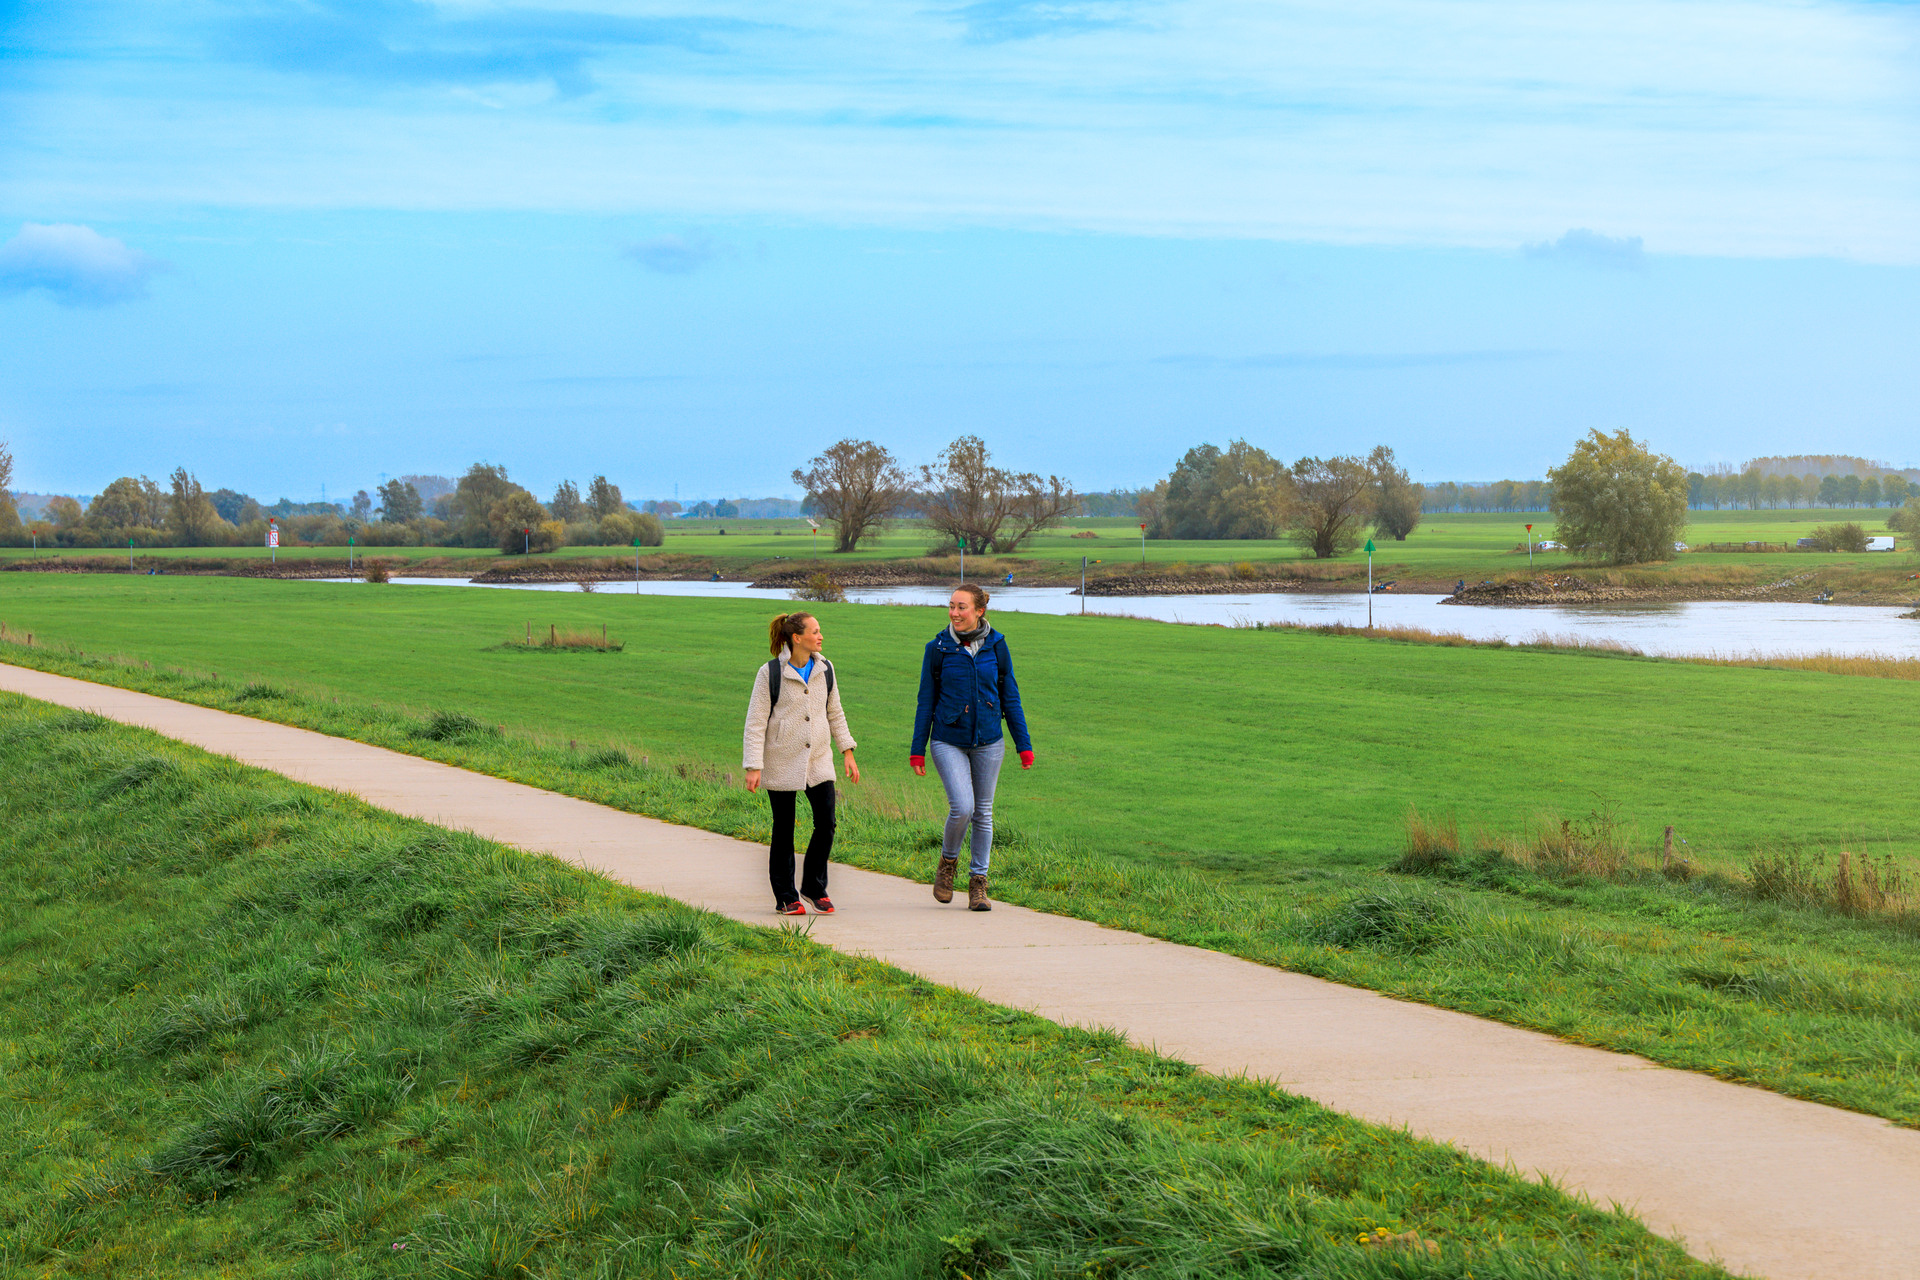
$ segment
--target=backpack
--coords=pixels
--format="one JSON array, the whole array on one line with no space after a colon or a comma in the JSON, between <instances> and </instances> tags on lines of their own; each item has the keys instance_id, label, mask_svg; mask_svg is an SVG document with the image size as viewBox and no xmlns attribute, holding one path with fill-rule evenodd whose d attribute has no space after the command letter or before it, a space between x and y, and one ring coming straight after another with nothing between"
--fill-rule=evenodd
<instances>
[{"instance_id":1,"label":"backpack","mask_svg":"<svg viewBox=\"0 0 1920 1280\"><path fill-rule=\"evenodd\" d=\"M781 687L784 682L781 673L782 660L774 657L766 666L768 678L770 698L769 721L780 697ZM832 662L821 657L826 666L826 681L827 694L830 699L835 687L835 674Z\"/></svg>"}]
</instances>

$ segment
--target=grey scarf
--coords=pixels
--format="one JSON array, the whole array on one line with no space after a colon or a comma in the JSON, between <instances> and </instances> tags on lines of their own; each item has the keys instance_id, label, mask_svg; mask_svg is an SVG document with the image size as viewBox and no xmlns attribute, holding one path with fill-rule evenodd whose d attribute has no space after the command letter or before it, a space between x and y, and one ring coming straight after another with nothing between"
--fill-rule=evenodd
<instances>
[{"instance_id":1,"label":"grey scarf","mask_svg":"<svg viewBox=\"0 0 1920 1280\"><path fill-rule=\"evenodd\" d=\"M976 629L966 632L957 632L951 624L947 629L950 636L971 654L975 656L992 632L991 625L983 618Z\"/></svg>"}]
</instances>

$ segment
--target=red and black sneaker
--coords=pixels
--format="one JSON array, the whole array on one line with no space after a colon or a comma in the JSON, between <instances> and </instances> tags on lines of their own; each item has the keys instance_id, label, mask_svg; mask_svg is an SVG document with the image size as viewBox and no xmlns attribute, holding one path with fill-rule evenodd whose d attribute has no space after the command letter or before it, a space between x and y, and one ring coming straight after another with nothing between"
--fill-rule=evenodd
<instances>
[{"instance_id":1,"label":"red and black sneaker","mask_svg":"<svg viewBox=\"0 0 1920 1280\"><path fill-rule=\"evenodd\" d=\"M799 900L788 903L776 906L776 914L784 916L804 916L808 914L805 906Z\"/></svg>"},{"instance_id":2,"label":"red and black sneaker","mask_svg":"<svg viewBox=\"0 0 1920 1280\"><path fill-rule=\"evenodd\" d=\"M822 895L816 898L804 895L816 913L824 915L835 913L835 909L829 897Z\"/></svg>"}]
</instances>

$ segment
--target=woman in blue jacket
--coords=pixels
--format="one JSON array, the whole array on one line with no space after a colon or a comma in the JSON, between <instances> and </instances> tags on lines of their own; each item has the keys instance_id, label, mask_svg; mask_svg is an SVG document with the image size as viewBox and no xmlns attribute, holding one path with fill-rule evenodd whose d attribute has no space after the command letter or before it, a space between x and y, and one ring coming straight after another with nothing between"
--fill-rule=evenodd
<instances>
[{"instance_id":1,"label":"woman in blue jacket","mask_svg":"<svg viewBox=\"0 0 1920 1280\"><path fill-rule=\"evenodd\" d=\"M1034 756L1006 641L986 620L987 592L971 584L957 587L948 601L949 624L925 647L910 764L916 775L925 776L929 737L934 764L950 802L933 896L941 903L951 902L962 838L972 829L968 906L973 911L989 911L988 876L992 831L992 799L1005 751L1002 720L1011 728L1023 769L1032 768Z\"/></svg>"}]
</instances>

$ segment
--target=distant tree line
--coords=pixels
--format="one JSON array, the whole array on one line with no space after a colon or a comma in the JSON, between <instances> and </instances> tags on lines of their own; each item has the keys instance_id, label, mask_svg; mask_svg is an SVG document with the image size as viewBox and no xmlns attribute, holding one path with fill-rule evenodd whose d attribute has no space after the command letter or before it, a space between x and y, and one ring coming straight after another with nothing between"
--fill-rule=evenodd
<instances>
[{"instance_id":1,"label":"distant tree line","mask_svg":"<svg viewBox=\"0 0 1920 1280\"><path fill-rule=\"evenodd\" d=\"M658 516L634 510L605 475L594 476L584 492L571 480L562 483L547 504L510 479L504 467L478 462L457 480L434 476L404 476L381 484L375 493L359 490L348 504L279 502L269 507L231 488L207 491L185 467L174 470L165 489L146 477L119 477L84 505L70 496L48 499L35 520L22 525L8 494L12 460L0 444L0 542L21 545L37 537L42 545L75 547L254 546L265 542L270 523L278 523L283 545L344 545L351 539L363 546L496 546L505 551L544 551L567 545L661 545L664 532Z\"/></svg>"},{"instance_id":2,"label":"distant tree line","mask_svg":"<svg viewBox=\"0 0 1920 1280\"><path fill-rule=\"evenodd\" d=\"M1757 462L1738 472L1691 472L1687 477L1690 508L1697 509L1761 509L1901 506L1916 489L1902 473L1889 471L1883 474L1832 471L1820 476L1765 471Z\"/></svg>"},{"instance_id":3,"label":"distant tree line","mask_svg":"<svg viewBox=\"0 0 1920 1280\"><path fill-rule=\"evenodd\" d=\"M1428 513L1502 512L1546 511L1550 508L1552 497L1551 483L1544 480L1501 480L1479 483L1437 482L1425 484L1422 510Z\"/></svg>"}]
</instances>

